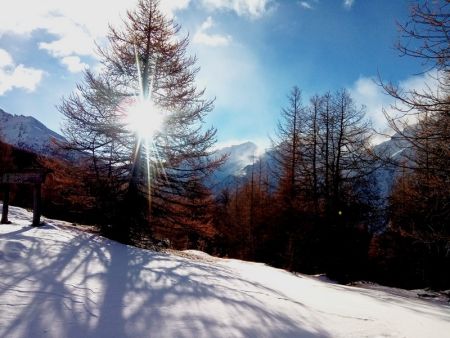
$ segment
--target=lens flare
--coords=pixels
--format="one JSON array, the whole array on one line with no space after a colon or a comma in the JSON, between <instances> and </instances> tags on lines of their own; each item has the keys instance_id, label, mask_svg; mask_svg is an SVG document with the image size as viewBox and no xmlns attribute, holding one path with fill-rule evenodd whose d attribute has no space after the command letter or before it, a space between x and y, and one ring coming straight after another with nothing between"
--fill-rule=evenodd
<instances>
[{"instance_id":1,"label":"lens flare","mask_svg":"<svg viewBox=\"0 0 450 338\"><path fill-rule=\"evenodd\" d=\"M128 107L127 113L126 122L128 126L131 131L137 133L138 137L145 140L153 140L157 134L161 129L164 123L164 114L160 110L156 108L152 101L153 100L140 100Z\"/></svg>"},{"instance_id":2,"label":"lens flare","mask_svg":"<svg viewBox=\"0 0 450 338\"><path fill-rule=\"evenodd\" d=\"M148 211L149 223L152 212L152 188L156 181L160 178L168 182L163 160L159 153L158 146L158 136L162 133L168 114L155 105L153 100L155 75L157 71L157 61L146 58L144 63L139 56L137 45L134 46L138 79L139 92L125 110L125 122L129 130L136 136L136 140L134 156L132 163L132 180L138 181L140 177L145 177L146 182L148 206ZM142 65L146 70L151 69L150 72L145 71L146 77L140 69ZM147 171L145 176L139 174L138 171L145 169Z\"/></svg>"}]
</instances>

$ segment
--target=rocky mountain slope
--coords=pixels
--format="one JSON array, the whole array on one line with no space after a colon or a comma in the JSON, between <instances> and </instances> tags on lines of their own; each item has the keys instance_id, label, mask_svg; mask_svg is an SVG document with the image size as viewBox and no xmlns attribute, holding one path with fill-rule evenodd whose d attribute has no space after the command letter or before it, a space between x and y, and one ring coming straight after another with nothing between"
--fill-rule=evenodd
<instances>
[{"instance_id":1,"label":"rocky mountain slope","mask_svg":"<svg viewBox=\"0 0 450 338\"><path fill-rule=\"evenodd\" d=\"M6 112L0 108L0 139L4 142L22 149L28 150L39 154L53 156L59 154L58 148L56 143L65 141L64 137L46 127L46 126L36 119L30 116L18 115L13 115Z\"/></svg>"}]
</instances>

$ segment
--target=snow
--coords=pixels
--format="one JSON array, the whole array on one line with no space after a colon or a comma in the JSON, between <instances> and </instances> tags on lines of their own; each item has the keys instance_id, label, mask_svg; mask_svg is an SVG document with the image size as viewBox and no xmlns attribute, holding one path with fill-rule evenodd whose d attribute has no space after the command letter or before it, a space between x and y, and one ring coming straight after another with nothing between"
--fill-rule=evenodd
<instances>
[{"instance_id":1,"label":"snow","mask_svg":"<svg viewBox=\"0 0 450 338\"><path fill-rule=\"evenodd\" d=\"M257 145L251 142L246 142L244 143L230 146L217 149L216 153L213 155L217 158L221 158L223 156L227 156L227 160L218 170L213 173L210 184L209 184L215 193L219 193L222 189L235 182L235 180L246 176L246 167L254 164L258 159L258 149Z\"/></svg>"},{"instance_id":2,"label":"snow","mask_svg":"<svg viewBox=\"0 0 450 338\"><path fill-rule=\"evenodd\" d=\"M296 275L258 263L215 258L197 251L161 253L144 250L120 244L87 232L83 232L64 222L46 219L44 227L30 228L32 214L20 208L10 207L10 219L13 224L0 225L0 337L254 337L450 337L450 304L421 300L407 292L393 292L388 288L362 288L340 285L312 276Z\"/></svg>"},{"instance_id":3,"label":"snow","mask_svg":"<svg viewBox=\"0 0 450 338\"><path fill-rule=\"evenodd\" d=\"M0 108L0 140L12 145L41 154L51 155L55 153L55 148L53 144L53 140L62 142L66 140L62 136L51 130L34 118L30 116L16 115L9 114Z\"/></svg>"}]
</instances>

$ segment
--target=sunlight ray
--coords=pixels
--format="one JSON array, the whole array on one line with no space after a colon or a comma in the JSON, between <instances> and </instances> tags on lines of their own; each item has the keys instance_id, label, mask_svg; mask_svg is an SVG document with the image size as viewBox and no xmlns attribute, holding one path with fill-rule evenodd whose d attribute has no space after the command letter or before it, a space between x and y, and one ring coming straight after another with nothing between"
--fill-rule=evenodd
<instances>
[{"instance_id":1,"label":"sunlight ray","mask_svg":"<svg viewBox=\"0 0 450 338\"><path fill-rule=\"evenodd\" d=\"M136 68L137 69L139 94L136 95L132 103L128 108L126 114L126 123L129 129L136 136L136 149L133 157L132 172L142 169L146 171L142 176L145 181L145 192L147 196L149 216L151 213L153 186L154 182L160 174L167 184L168 178L163 163L162 158L155 143L155 139L161 134L161 130L165 122L165 114L153 101L153 96L156 68L156 62L151 65L153 69L149 74L149 78L144 78L142 71L142 64L139 58L137 46L135 44L134 48ZM149 87L145 88L145 81L149 81ZM142 167L139 162L142 161Z\"/></svg>"}]
</instances>

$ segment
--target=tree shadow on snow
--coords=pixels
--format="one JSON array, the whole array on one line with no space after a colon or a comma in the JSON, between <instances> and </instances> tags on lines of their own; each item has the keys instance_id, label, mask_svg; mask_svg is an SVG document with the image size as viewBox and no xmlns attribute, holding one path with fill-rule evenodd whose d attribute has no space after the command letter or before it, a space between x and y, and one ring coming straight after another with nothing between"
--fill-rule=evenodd
<instances>
[{"instance_id":1,"label":"tree shadow on snow","mask_svg":"<svg viewBox=\"0 0 450 338\"><path fill-rule=\"evenodd\" d=\"M211 263L193 261L172 255L142 250L110 241L94 235L57 227L50 224L42 228L15 230L0 236L0 303L4 325L0 330L0 336L9 337L219 337L326 337L330 336L301 303L288 299L278 292L255 282L250 282L241 278L229 268Z\"/></svg>"}]
</instances>

